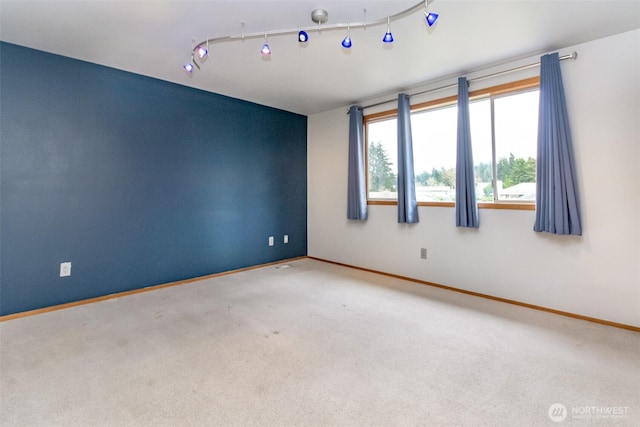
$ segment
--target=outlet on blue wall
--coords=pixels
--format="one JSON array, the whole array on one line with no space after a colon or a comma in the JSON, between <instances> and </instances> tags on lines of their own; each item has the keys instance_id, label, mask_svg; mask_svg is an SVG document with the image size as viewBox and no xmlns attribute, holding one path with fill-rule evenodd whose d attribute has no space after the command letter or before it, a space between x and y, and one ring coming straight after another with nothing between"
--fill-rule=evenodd
<instances>
[{"instance_id":1,"label":"outlet on blue wall","mask_svg":"<svg viewBox=\"0 0 640 427\"><path fill-rule=\"evenodd\" d=\"M138 75L8 44L0 43L0 314L4 315L189 278L306 255L306 149L307 117ZM73 262L72 276L59 278L60 262ZM267 237L278 236L273 247L268 246ZM283 244L282 235L289 234L289 244Z\"/></svg>"}]
</instances>

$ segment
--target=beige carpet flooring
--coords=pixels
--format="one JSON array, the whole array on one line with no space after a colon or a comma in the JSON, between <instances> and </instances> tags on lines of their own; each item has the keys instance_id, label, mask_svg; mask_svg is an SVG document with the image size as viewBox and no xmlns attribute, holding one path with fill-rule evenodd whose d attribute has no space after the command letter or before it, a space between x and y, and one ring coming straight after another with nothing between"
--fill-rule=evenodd
<instances>
[{"instance_id":1,"label":"beige carpet flooring","mask_svg":"<svg viewBox=\"0 0 640 427\"><path fill-rule=\"evenodd\" d=\"M0 323L1 426L225 426L258 425L281 426L402 426L425 425L498 426L588 425L593 426L640 425L640 334L421 285L309 259L287 262L288 268L265 267L155 291Z\"/></svg>"}]
</instances>

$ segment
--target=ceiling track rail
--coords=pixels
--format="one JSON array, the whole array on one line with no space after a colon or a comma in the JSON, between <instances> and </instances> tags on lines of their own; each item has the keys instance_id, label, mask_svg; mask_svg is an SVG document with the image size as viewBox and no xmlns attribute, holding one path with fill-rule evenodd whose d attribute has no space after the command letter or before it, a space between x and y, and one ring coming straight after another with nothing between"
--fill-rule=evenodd
<instances>
[{"instance_id":1,"label":"ceiling track rail","mask_svg":"<svg viewBox=\"0 0 640 427\"><path fill-rule=\"evenodd\" d=\"M318 25L303 27L290 28L286 29L266 30L258 32L244 33L214 37L202 41L194 45L191 53L194 58L199 48L208 46L214 44L238 40L253 39L264 38L268 36L275 36L296 34L300 31L324 31L364 28L386 25L390 22L401 19L414 13L420 9L428 7L429 0L421 1L410 7L398 13L370 21L353 22L330 24L324 24L318 23Z\"/></svg>"}]
</instances>

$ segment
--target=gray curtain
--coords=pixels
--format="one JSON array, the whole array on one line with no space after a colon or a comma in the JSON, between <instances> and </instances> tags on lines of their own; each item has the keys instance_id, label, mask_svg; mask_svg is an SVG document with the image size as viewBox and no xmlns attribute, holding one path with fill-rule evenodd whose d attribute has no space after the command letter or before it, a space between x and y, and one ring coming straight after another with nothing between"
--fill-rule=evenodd
<instances>
[{"instance_id":1,"label":"gray curtain","mask_svg":"<svg viewBox=\"0 0 640 427\"><path fill-rule=\"evenodd\" d=\"M460 227L479 228L479 218L476 200L474 170L471 137L469 107L469 100L468 83L465 77L458 78L457 141L456 182L456 203L455 207L456 215L456 226Z\"/></svg>"},{"instance_id":2,"label":"gray curtain","mask_svg":"<svg viewBox=\"0 0 640 427\"><path fill-rule=\"evenodd\" d=\"M576 173L571 137L558 53L541 56L540 93L537 165L536 217L534 227L535 232L548 232L554 234L582 235L580 206L577 188Z\"/></svg>"},{"instance_id":3,"label":"gray curtain","mask_svg":"<svg viewBox=\"0 0 640 427\"><path fill-rule=\"evenodd\" d=\"M416 197L412 142L411 121L410 112L409 95L405 94L399 94L398 99L397 139L398 149L398 174L397 179L398 189L398 223L415 223L419 222Z\"/></svg>"},{"instance_id":4,"label":"gray curtain","mask_svg":"<svg viewBox=\"0 0 640 427\"><path fill-rule=\"evenodd\" d=\"M349 130L349 147L348 170L348 187L347 218L353 220L366 220L368 215L367 207L365 169L363 115L363 109L359 106L351 106L349 112L350 125Z\"/></svg>"}]
</instances>

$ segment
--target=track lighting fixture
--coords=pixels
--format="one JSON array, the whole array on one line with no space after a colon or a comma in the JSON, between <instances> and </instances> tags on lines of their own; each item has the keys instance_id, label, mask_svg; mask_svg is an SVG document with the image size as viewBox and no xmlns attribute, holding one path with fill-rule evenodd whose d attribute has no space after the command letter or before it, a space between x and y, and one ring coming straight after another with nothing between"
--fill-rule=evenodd
<instances>
[{"instance_id":1,"label":"track lighting fixture","mask_svg":"<svg viewBox=\"0 0 640 427\"><path fill-rule=\"evenodd\" d=\"M392 34L390 31L390 18L388 14L387 21L387 30L382 40L385 43L393 43L394 39Z\"/></svg>"},{"instance_id":2,"label":"track lighting fixture","mask_svg":"<svg viewBox=\"0 0 640 427\"><path fill-rule=\"evenodd\" d=\"M238 40L265 38L260 52L263 57L269 57L272 53L266 36L276 36L288 34L297 34L299 43L309 43L309 33L315 30L319 33L323 31L342 30L347 26L347 34L341 42L341 46L346 49L350 49L354 45L350 33L351 28L360 28L364 29L368 27L381 26L386 24L387 28L382 40L386 44L394 43L394 38L390 29L390 22L399 19L404 18L417 12L422 9L427 25L431 28L440 16L436 13L428 11L428 4L434 0L421 0L417 4L395 14L388 14L386 18L370 21L366 20L366 9L363 9L364 17L362 22L350 23L326 24L328 20L328 12L324 9L316 9L311 12L311 20L318 26L300 27L296 29L267 30L263 32L245 33L245 25L242 21L242 33L238 35L229 35L216 37L205 40L197 44L194 43L191 54L191 61L183 66L185 72L192 74L195 69L200 69L200 65L195 59L201 60L209 56L209 45Z\"/></svg>"}]
</instances>

